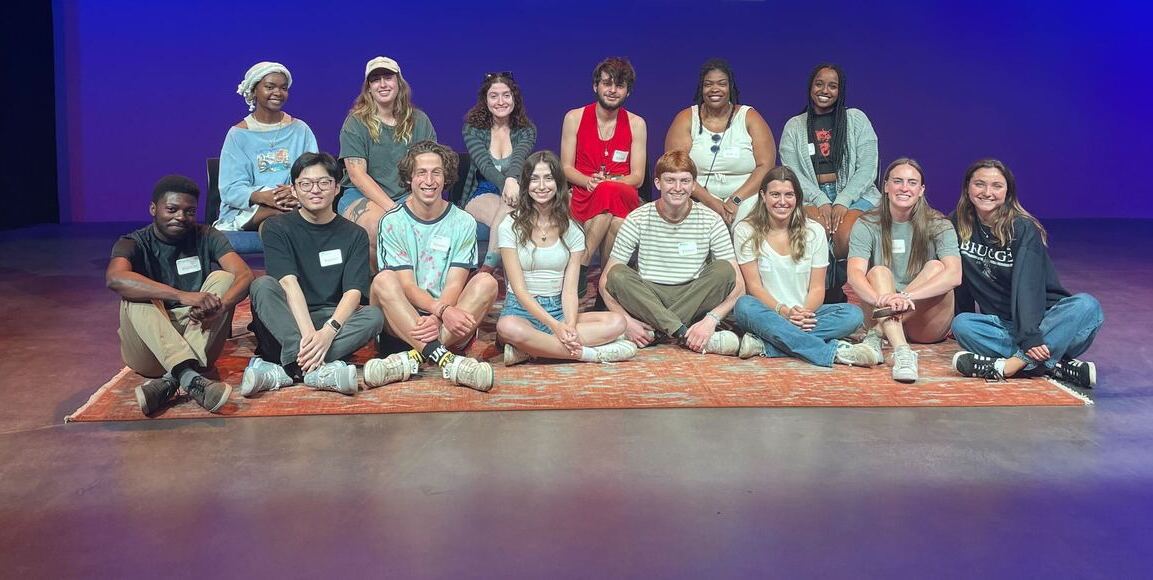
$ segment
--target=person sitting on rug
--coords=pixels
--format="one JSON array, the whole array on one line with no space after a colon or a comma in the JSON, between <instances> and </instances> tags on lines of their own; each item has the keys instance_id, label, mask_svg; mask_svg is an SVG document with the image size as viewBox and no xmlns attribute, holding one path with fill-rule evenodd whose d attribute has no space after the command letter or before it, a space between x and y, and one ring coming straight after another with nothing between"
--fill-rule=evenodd
<instances>
[{"instance_id":1,"label":"person sitting on rug","mask_svg":"<svg viewBox=\"0 0 1153 580\"><path fill-rule=\"evenodd\" d=\"M431 141L423 141L413 145L399 164L402 184L412 192L404 203L391 210L381 219L377 253L380 270L372 282L373 302L383 307L389 333L411 345L413 350L370 361L365 365L365 383L371 387L407 379L419 370L420 363L428 360L441 366L443 377L461 385L487 393L493 385L492 365L461 355L476 337L479 324L496 299L498 288L495 278L487 273L478 273L470 278L469 273L477 264L476 222L468 213L442 199L442 193L457 177L458 158L454 151Z\"/></svg>"},{"instance_id":2,"label":"person sitting on rug","mask_svg":"<svg viewBox=\"0 0 1153 580\"><path fill-rule=\"evenodd\" d=\"M228 332L234 306L246 297L254 275L220 231L195 223L200 188L186 176L168 175L155 185L149 210L153 220L150 225L122 237L115 244L106 273L106 285L121 297L119 335L123 360L132 370L146 377L156 377L136 387L135 394L141 411L146 415L154 413L180 389L210 412L217 412L229 398L231 386L200 374L215 363ZM221 269L211 270L215 263Z\"/></svg>"},{"instance_id":3,"label":"person sitting on rug","mask_svg":"<svg viewBox=\"0 0 1153 580\"><path fill-rule=\"evenodd\" d=\"M727 223L737 223L748 215L755 203L758 191L765 175L775 165L776 147L772 132L761 115L750 106L740 104L737 83L729 64L724 59L710 59L702 66L693 105L678 113L668 131L665 140L665 151L678 149L687 151L700 171L692 197L722 216Z\"/></svg>"},{"instance_id":4,"label":"person sitting on rug","mask_svg":"<svg viewBox=\"0 0 1153 580\"><path fill-rule=\"evenodd\" d=\"M289 167L303 152L318 152L317 141L309 126L303 121L290 116L281 109L288 98L292 78L290 72L281 63L261 62L249 68L237 91L246 101L251 114L228 130L220 155L220 213L214 227L222 231L254 231L268 217L293 210L298 206L290 182Z\"/></svg>"},{"instance_id":5,"label":"person sitting on rug","mask_svg":"<svg viewBox=\"0 0 1153 580\"><path fill-rule=\"evenodd\" d=\"M661 194L658 199L631 212L620 229L614 248L601 276L601 290L608 308L625 316L627 337L641 348L653 342L659 334L697 352L733 355L738 354L739 338L730 330L715 330L744 291L728 230L721 216L690 199L698 171L686 151L676 150L663 154L656 163L654 184ZM636 271L628 265L635 251L638 259Z\"/></svg>"},{"instance_id":6,"label":"person sitting on rug","mask_svg":"<svg viewBox=\"0 0 1153 580\"><path fill-rule=\"evenodd\" d=\"M436 132L428 116L412 104L412 89L404 78L396 61L379 55L367 63L362 88L341 128L339 157L348 171L341 185L343 189L337 212L365 229L368 234L370 267L375 268L378 260L375 255L378 224L384 213L402 203L405 192L397 167L411 143L427 140L436 141Z\"/></svg>"},{"instance_id":7,"label":"person sitting on rug","mask_svg":"<svg viewBox=\"0 0 1153 580\"><path fill-rule=\"evenodd\" d=\"M877 136L867 116L861 110L846 107L846 81L844 73L836 64L821 64L814 68L809 76L805 111L787 121L781 135L780 148L781 163L795 171L803 188L807 215L821 224L830 238L832 253L835 260L827 272L827 302L844 302L843 286L846 280L844 260L848 254L850 232L860 215L878 205L881 196L875 184L879 162Z\"/></svg>"},{"instance_id":8,"label":"person sitting on rug","mask_svg":"<svg viewBox=\"0 0 1153 580\"><path fill-rule=\"evenodd\" d=\"M953 335L964 350L953 356L953 368L963 375L998 380L1008 377L1046 374L1081 388L1092 388L1096 382L1095 363L1076 359L1090 347L1104 320L1101 304L1087 293L1071 294L1062 286L1047 251L1047 233L1039 221L1023 208L1017 195L1014 176L1003 163L992 158L975 162L966 172L959 201L952 218L958 232L964 276L961 311L952 322ZM972 313L974 300L982 312Z\"/></svg>"},{"instance_id":9,"label":"person sitting on rug","mask_svg":"<svg viewBox=\"0 0 1153 580\"><path fill-rule=\"evenodd\" d=\"M583 296L587 281L587 270L594 254L600 249L602 263L610 255L615 238L624 218L639 205L638 189L642 184L645 172L647 131L644 119L622 107L635 85L635 70L626 58L610 57L598 64L593 73L593 88L597 102L566 112L562 128L561 159L566 179L572 187L572 217L585 228L586 252L583 260L577 294Z\"/></svg>"},{"instance_id":10,"label":"person sitting on rug","mask_svg":"<svg viewBox=\"0 0 1153 580\"><path fill-rule=\"evenodd\" d=\"M476 103L467 114L462 133L470 164L465 175L464 190L468 198L463 208L478 221L490 226L489 243L483 259L482 271L491 271L499 265L501 258L496 230L510 210L517 205L520 189L518 180L526 159L536 143L536 127L527 116L521 92L510 71L487 74L478 94Z\"/></svg>"},{"instance_id":11,"label":"person sitting on rug","mask_svg":"<svg viewBox=\"0 0 1153 580\"><path fill-rule=\"evenodd\" d=\"M884 174L885 199L878 208L869 212L853 226L848 261L848 282L862 302L872 306L871 319L877 320L880 332L872 328L864 341L880 353L882 332L893 347L892 378L897 381L911 383L918 379L918 358L908 343L936 343L945 339L954 313L954 290L961 282L961 266L955 230L947 220L924 199L925 185L923 170L917 162L908 158L900 158L891 163Z\"/></svg>"},{"instance_id":12,"label":"person sitting on rug","mask_svg":"<svg viewBox=\"0 0 1153 580\"><path fill-rule=\"evenodd\" d=\"M240 392L245 397L301 382L310 387L352 395L357 391L357 368L342 360L375 338L383 327L383 315L378 307L366 304L369 286L368 244L364 230L333 211L333 202L342 174L338 163L329 153L305 153L292 164L291 175L300 209L268 219L261 228L267 273L252 284L253 329L258 342L260 356L252 358L244 373Z\"/></svg>"},{"instance_id":13,"label":"person sitting on rug","mask_svg":"<svg viewBox=\"0 0 1153 580\"><path fill-rule=\"evenodd\" d=\"M638 350L633 342L619 338L625 329L625 318L616 312L594 312L578 313L577 278L585 248L583 230L569 217L569 191L557 156L550 151L540 151L529 156L521 175L521 195L512 213L500 224L497 232L507 281L507 295L497 326L498 337L504 341L504 362L507 367L533 357L600 362L615 362L632 358Z\"/></svg>"},{"instance_id":14,"label":"person sitting on rug","mask_svg":"<svg viewBox=\"0 0 1153 580\"><path fill-rule=\"evenodd\" d=\"M860 308L849 303L823 304L825 273L828 262L827 238L821 224L804 216L802 189L795 173L785 165L771 169L764 179L749 216L733 227L736 260L741 270L747 294L738 298L734 312L736 323L746 331L740 342L739 357L796 357L819 366L830 367L835 363L860 366L872 366L883 362L882 354L865 344L855 344L842 340L862 326L863 318Z\"/></svg>"}]
</instances>

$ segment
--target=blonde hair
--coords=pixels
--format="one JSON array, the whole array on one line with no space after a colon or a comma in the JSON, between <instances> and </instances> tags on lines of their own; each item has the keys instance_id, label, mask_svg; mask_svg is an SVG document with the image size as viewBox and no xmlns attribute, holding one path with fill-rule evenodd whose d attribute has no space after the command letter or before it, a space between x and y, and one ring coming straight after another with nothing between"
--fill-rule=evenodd
<instances>
[{"instance_id":1,"label":"blonde hair","mask_svg":"<svg viewBox=\"0 0 1153 580\"><path fill-rule=\"evenodd\" d=\"M398 88L397 94L392 104L392 113L397 122L394 131L394 142L399 143L407 143L412 137L415 124L415 108L412 103L412 93L411 88L400 73L396 72ZM377 115L377 104L369 91L371 77L365 79L360 93L356 98L350 111L351 115L363 123L368 129L369 135L374 143L380 143L380 137L384 123Z\"/></svg>"},{"instance_id":2,"label":"blonde hair","mask_svg":"<svg viewBox=\"0 0 1153 580\"><path fill-rule=\"evenodd\" d=\"M805 256L808 233L806 219L803 209L803 199L802 190L795 172L787 166L773 167L762 181L753 210L743 221L747 221L753 232L742 248L746 252L750 251L749 244L751 244L751 250L757 257L761 257L761 248L771 229L771 217L767 206L762 195L771 181L784 181L790 183L793 189L796 202L788 220L788 232L790 243L790 256L794 262L798 262Z\"/></svg>"}]
</instances>

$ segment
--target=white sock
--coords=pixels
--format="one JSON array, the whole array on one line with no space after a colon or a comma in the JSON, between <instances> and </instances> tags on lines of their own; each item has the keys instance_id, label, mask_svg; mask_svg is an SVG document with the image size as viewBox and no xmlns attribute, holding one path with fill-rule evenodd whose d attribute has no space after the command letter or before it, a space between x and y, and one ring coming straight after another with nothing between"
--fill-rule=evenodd
<instances>
[{"instance_id":1,"label":"white sock","mask_svg":"<svg viewBox=\"0 0 1153 580\"><path fill-rule=\"evenodd\" d=\"M597 352L594 348L588 347L582 347L582 351L579 360L583 362L595 362L597 359Z\"/></svg>"},{"instance_id":2,"label":"white sock","mask_svg":"<svg viewBox=\"0 0 1153 580\"><path fill-rule=\"evenodd\" d=\"M994 367L997 372L1003 376L1005 371L1005 365L1007 360L1003 358L998 358L994 363Z\"/></svg>"}]
</instances>

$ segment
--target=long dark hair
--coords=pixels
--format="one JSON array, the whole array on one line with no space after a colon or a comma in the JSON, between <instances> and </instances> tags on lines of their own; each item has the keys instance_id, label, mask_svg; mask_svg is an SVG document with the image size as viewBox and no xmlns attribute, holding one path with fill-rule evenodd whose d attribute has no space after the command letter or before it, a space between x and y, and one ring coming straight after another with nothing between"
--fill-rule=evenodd
<instances>
[{"instance_id":1,"label":"long dark hair","mask_svg":"<svg viewBox=\"0 0 1153 580\"><path fill-rule=\"evenodd\" d=\"M532 124L527 115L519 86L510 73L489 73L482 83L478 92L476 104L467 112L465 120L468 125L480 129L487 129L492 127L493 117L487 106L487 93L494 84L502 83L508 86L513 97L513 110L509 118L510 128L515 129L527 127Z\"/></svg>"},{"instance_id":2,"label":"long dark hair","mask_svg":"<svg viewBox=\"0 0 1153 580\"><path fill-rule=\"evenodd\" d=\"M790 255L794 262L800 261L805 256L808 232L805 214L803 210L803 192L798 178L792 169L783 165L772 168L762 181L754 207L749 215L743 221L748 221L753 233L745 243L744 252L751 250L759 259L763 241L767 238L771 228L771 217L763 195L771 181L788 181L794 189L796 204L789 218L787 227L790 241Z\"/></svg>"},{"instance_id":3,"label":"long dark hair","mask_svg":"<svg viewBox=\"0 0 1153 580\"><path fill-rule=\"evenodd\" d=\"M944 228L952 228L951 223L938 211L930 207L923 192L913 207L909 221L912 231L912 235L905 275L910 278L920 272L929 260L930 240ZM887 192L877 208L872 209L862 217L872 223L879 223L881 232L882 258L883 265L892 269L892 229L893 217ZM921 186L925 185L924 170L916 160L906 157L895 159L887 168L883 174L881 190L888 180L892 171L902 165L907 165L916 170L921 180Z\"/></svg>"},{"instance_id":4,"label":"long dark hair","mask_svg":"<svg viewBox=\"0 0 1153 580\"><path fill-rule=\"evenodd\" d=\"M838 65L829 63L823 63L816 66L810 73L806 87L806 106L803 112L807 114L807 135L813 135L816 113L811 97L813 81L822 69L829 69L835 72L838 78L838 96L834 104L832 114L834 115L833 136L829 158L834 167L839 171L844 157L844 153L847 147L847 109L845 105L846 93L846 81L844 73Z\"/></svg>"},{"instance_id":5,"label":"long dark hair","mask_svg":"<svg viewBox=\"0 0 1153 580\"><path fill-rule=\"evenodd\" d=\"M529 192L532 174L538 164L545 163L552 174L557 191L551 202L543 211L557 227L558 235L562 244L571 222L571 216L569 207L571 194L559 159L555 153L544 149L530 154L525 162L519 179L520 191L516 206L511 210L512 228L519 246L525 246L530 239L538 214L537 204Z\"/></svg>"},{"instance_id":6,"label":"long dark hair","mask_svg":"<svg viewBox=\"0 0 1153 580\"><path fill-rule=\"evenodd\" d=\"M1017 195L1014 175L1004 163L996 159L983 159L975 162L967 169L961 187L961 194L956 207L957 230L959 239L966 241L971 239L974 228L973 218L975 211L968 194L968 187L975 173L981 169L994 169L1000 172L1006 180L1006 191L1004 204L992 212L992 233L1001 247L1006 247L1012 242L1013 222L1018 217L1023 217L1031 221L1039 231L1043 244L1047 245L1047 232L1038 220L1022 206Z\"/></svg>"}]
</instances>

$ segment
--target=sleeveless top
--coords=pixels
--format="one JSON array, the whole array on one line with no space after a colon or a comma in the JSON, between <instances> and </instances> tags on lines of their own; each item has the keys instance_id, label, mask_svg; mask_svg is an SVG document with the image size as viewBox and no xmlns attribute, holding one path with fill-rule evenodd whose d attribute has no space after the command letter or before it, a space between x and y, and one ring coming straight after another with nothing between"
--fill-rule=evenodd
<instances>
[{"instance_id":1,"label":"sleeveless top","mask_svg":"<svg viewBox=\"0 0 1153 580\"><path fill-rule=\"evenodd\" d=\"M727 130L720 133L714 133L701 126L699 108L695 104L691 109L691 124L692 146L688 154L698 168L698 182L716 197L723 200L728 198L743 185L755 168L756 164L753 156L752 141L747 129L746 116L751 107L743 104L737 109ZM715 144L719 144L719 149L715 155L711 147ZM720 136L719 141L714 141L714 135Z\"/></svg>"},{"instance_id":2,"label":"sleeveless top","mask_svg":"<svg viewBox=\"0 0 1153 580\"><path fill-rule=\"evenodd\" d=\"M614 175L622 175L630 173L632 135L627 112L623 107L618 108L616 125L613 136L606 141L602 141L599 136L596 113L596 103L585 106L576 137L574 166L577 171L590 175L599 171L604 167L607 174Z\"/></svg>"}]
</instances>

